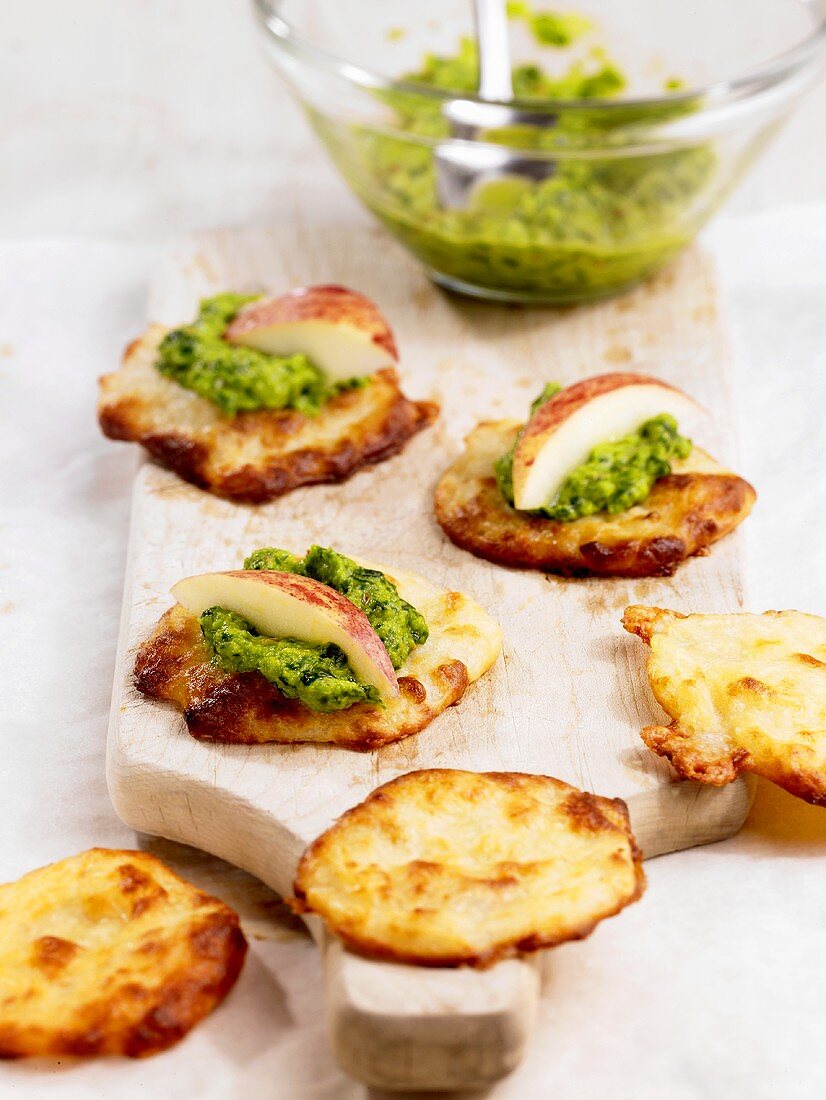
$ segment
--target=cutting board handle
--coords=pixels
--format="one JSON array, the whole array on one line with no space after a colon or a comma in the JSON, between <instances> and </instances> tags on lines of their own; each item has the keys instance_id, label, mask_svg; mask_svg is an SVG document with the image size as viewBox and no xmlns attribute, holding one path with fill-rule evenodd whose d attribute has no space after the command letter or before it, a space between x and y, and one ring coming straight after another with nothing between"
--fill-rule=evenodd
<instances>
[{"instance_id":1,"label":"cutting board handle","mask_svg":"<svg viewBox=\"0 0 826 1100\"><path fill-rule=\"evenodd\" d=\"M345 950L340 942L321 930L328 1032L337 1060L347 1073L371 1086L387 1090L451 1090L484 1088L510 1072L519 1062L533 1029L540 985L538 960L506 960L485 971L431 969L367 960Z\"/></svg>"}]
</instances>

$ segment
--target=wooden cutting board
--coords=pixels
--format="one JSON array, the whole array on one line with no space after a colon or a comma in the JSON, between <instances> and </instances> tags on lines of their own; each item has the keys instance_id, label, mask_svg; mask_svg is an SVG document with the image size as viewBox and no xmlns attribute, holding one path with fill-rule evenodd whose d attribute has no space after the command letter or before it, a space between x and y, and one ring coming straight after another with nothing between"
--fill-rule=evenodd
<instances>
[{"instance_id":1,"label":"wooden cutting board","mask_svg":"<svg viewBox=\"0 0 826 1100\"><path fill-rule=\"evenodd\" d=\"M449 544L432 517L432 490L441 471L458 454L464 434L480 419L524 415L545 380L568 382L605 370L637 367L683 387L715 413L715 422L698 442L724 461L733 461L730 358L711 261L695 248L659 278L614 301L563 311L488 306L446 297L380 230L360 227L319 233L299 219L274 231L216 231L191 240L171 253L152 287L149 319L175 325L192 316L199 297L226 289L282 291L305 282L347 283L376 299L397 331L407 392L441 402L442 418L398 456L339 485L303 489L265 507L240 506L212 498L151 463L140 465L135 484L130 549L108 751L108 784L117 813L135 829L197 846L248 870L281 893L289 896L296 862L307 843L378 785L409 770L432 766L541 772L628 803L634 830L647 857L716 840L736 832L747 814L751 790L744 780L718 790L675 780L668 766L643 747L638 730L660 715L643 673L644 648L620 628L620 616L629 602L651 603L688 611L737 611L744 602L738 535L730 538L668 579L576 581L505 569L479 560ZM271 544L302 552L313 542L424 574L438 584L468 592L500 620L504 635L504 659L453 708L419 735L367 755L325 746L217 746L192 740L177 709L140 697L131 682L135 652L170 601L169 587L184 575L238 567L247 552ZM324 953L330 1038L342 1067L369 1084L392 1089L472 1088L495 1079L515 1066L530 1035L539 986L536 961L509 960L485 972L433 970L371 962L346 952L317 926L311 928Z\"/></svg>"}]
</instances>

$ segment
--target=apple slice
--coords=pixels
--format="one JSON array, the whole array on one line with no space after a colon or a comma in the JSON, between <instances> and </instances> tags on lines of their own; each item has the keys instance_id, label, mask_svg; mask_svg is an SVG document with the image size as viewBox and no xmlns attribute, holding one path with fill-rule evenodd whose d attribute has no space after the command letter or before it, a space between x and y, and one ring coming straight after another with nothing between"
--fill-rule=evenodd
<instances>
[{"instance_id":1,"label":"apple slice","mask_svg":"<svg viewBox=\"0 0 826 1100\"><path fill-rule=\"evenodd\" d=\"M386 648L362 611L342 594L314 579L280 571L230 571L198 575L181 580L170 590L178 602L196 617L208 608L218 606L242 616L262 634L273 637L290 637L313 644L335 644L344 652L353 671L361 682L374 686L385 701L399 695L399 689L395 673Z\"/></svg>"},{"instance_id":2,"label":"apple slice","mask_svg":"<svg viewBox=\"0 0 826 1100\"><path fill-rule=\"evenodd\" d=\"M333 383L369 374L399 359L393 333L377 306L363 294L342 286L322 285L300 288L278 297L258 300L241 309L226 330L225 339L273 355L305 354Z\"/></svg>"},{"instance_id":3,"label":"apple slice","mask_svg":"<svg viewBox=\"0 0 826 1100\"><path fill-rule=\"evenodd\" d=\"M681 391L656 378L628 372L617 372L596 376L568 386L538 408L525 427L515 449L513 465L514 506L521 510L539 509L552 500L572 471L585 461L595 446L602 442L623 437L637 430L647 420L667 412L679 421L703 411L701 407Z\"/></svg>"}]
</instances>

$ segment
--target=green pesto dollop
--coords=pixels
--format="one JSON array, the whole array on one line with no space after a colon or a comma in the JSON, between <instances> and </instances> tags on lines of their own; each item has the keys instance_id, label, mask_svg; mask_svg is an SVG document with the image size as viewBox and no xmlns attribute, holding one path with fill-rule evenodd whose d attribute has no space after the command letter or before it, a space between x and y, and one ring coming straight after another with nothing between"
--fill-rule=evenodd
<instances>
[{"instance_id":1,"label":"green pesto dollop","mask_svg":"<svg viewBox=\"0 0 826 1100\"><path fill-rule=\"evenodd\" d=\"M342 650L333 644L315 645L292 638L274 638L261 635L242 617L221 607L212 607L199 616L202 634L213 661L225 671L234 673L258 671L287 697L296 699L312 710L323 712L342 710L359 703L381 706L381 699L375 688L359 681ZM394 668L401 667L414 646L427 641L429 627L418 610L400 596L395 585L380 571L366 568L329 548L312 546L303 559L281 548L262 548L253 552L244 562L244 569L288 572L310 577L342 593L363 611L387 649Z\"/></svg>"},{"instance_id":2,"label":"green pesto dollop","mask_svg":"<svg viewBox=\"0 0 826 1100\"><path fill-rule=\"evenodd\" d=\"M292 408L306 415L315 415L329 398L343 386L329 384L320 370L304 355L276 356L229 343L224 337L228 325L241 308L260 296L224 293L201 301L197 317L192 323L170 331L161 341L156 366L160 373L212 402L225 414L231 416L243 411ZM365 379L354 379L343 387L364 384Z\"/></svg>"},{"instance_id":3,"label":"green pesto dollop","mask_svg":"<svg viewBox=\"0 0 826 1100\"><path fill-rule=\"evenodd\" d=\"M358 703L380 704L376 688L358 681L341 649L334 645L317 646L289 638L273 638L260 635L249 622L236 614L219 607L213 607L201 613L200 624L203 636L212 658L224 671L237 673L257 671L276 686L285 697L297 700L314 711L329 712L345 709Z\"/></svg>"},{"instance_id":4,"label":"green pesto dollop","mask_svg":"<svg viewBox=\"0 0 826 1100\"><path fill-rule=\"evenodd\" d=\"M587 459L570 474L551 501L533 513L556 521L567 522L600 512L617 514L643 502L649 495L656 481L670 473L673 460L686 458L692 450L692 442L679 434L676 420L668 414L662 414L644 422L638 430L618 440L609 440L599 444L591 451ZM496 461L494 470L500 491L510 505L514 503L512 472L517 435L513 448ZM561 388L555 385L546 388L532 406L531 414Z\"/></svg>"},{"instance_id":5,"label":"green pesto dollop","mask_svg":"<svg viewBox=\"0 0 826 1100\"><path fill-rule=\"evenodd\" d=\"M423 644L428 638L428 628L425 619L417 609L401 597L395 585L382 572L364 567L331 549L313 545L303 559L277 548L262 548L251 554L244 562L244 569L259 569L291 572L310 577L338 591L363 611L386 648L395 669L400 668L415 645Z\"/></svg>"},{"instance_id":6,"label":"green pesto dollop","mask_svg":"<svg viewBox=\"0 0 826 1100\"><path fill-rule=\"evenodd\" d=\"M535 64L521 64L512 69L514 95L523 100L580 101L561 105L551 126L514 125L486 131L491 141L520 149L549 151L548 176L537 181L517 174L477 185L463 209L444 208L439 200L437 159L440 140L453 136L440 100L412 91L376 92L393 113L393 134L363 126L350 126L311 112L312 119L344 177L368 207L431 271L460 289L483 288L524 300L572 302L614 292L652 273L689 242L712 207L710 192L717 156L707 143L677 147L650 139L652 127L699 109L697 98L678 97L669 102L615 104L611 111L588 107L588 100L616 98L626 87L626 76L603 50L592 47L561 72ZM417 70L403 74L404 81L461 95L474 93L479 85L476 42L466 37L453 55L428 54ZM511 12L553 45L567 45L585 31L585 21L569 15L535 14L519 1ZM646 153L629 152L644 145Z\"/></svg>"}]
</instances>

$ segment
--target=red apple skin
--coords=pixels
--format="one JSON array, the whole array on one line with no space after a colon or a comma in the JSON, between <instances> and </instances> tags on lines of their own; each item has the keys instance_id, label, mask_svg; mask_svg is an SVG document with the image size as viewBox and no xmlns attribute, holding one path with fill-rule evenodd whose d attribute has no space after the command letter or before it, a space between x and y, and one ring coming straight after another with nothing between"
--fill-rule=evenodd
<instances>
[{"instance_id":1,"label":"red apple skin","mask_svg":"<svg viewBox=\"0 0 826 1100\"><path fill-rule=\"evenodd\" d=\"M671 390L690 400L683 391L657 378L632 372L611 372L588 378L564 388L536 411L523 429L517 448L522 464L526 467L533 465L537 451L536 445L537 437L541 437L542 442L565 421L591 400L615 389L631 385L657 385Z\"/></svg>"},{"instance_id":2,"label":"red apple skin","mask_svg":"<svg viewBox=\"0 0 826 1100\"><path fill-rule=\"evenodd\" d=\"M399 357L392 330L381 312L372 300L359 292L340 285L328 284L298 288L281 296L259 300L242 309L228 326L224 337L231 343L240 336L256 329L277 324L320 320L333 325L347 325L364 331L376 345L386 352L392 361L397 362Z\"/></svg>"},{"instance_id":3,"label":"red apple skin","mask_svg":"<svg viewBox=\"0 0 826 1100\"><path fill-rule=\"evenodd\" d=\"M251 577L259 582L277 587L299 601L313 605L327 612L343 626L347 633L354 637L375 662L394 694L398 694L398 684L395 671L386 648L363 612L342 594L315 579L285 572L264 570L242 571L226 571L226 575L246 579Z\"/></svg>"}]
</instances>

